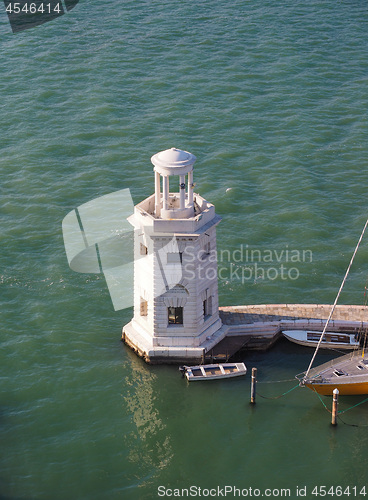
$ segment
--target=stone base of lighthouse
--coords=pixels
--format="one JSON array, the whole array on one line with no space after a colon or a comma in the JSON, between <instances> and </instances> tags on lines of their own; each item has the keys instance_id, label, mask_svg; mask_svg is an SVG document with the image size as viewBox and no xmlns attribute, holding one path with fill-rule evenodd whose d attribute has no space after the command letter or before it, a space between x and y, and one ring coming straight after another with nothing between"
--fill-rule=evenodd
<instances>
[{"instance_id":1,"label":"stone base of lighthouse","mask_svg":"<svg viewBox=\"0 0 368 500\"><path fill-rule=\"evenodd\" d=\"M131 322L124 326L122 333L122 340L139 356L145 361L150 364L197 364L203 362L205 354L216 346L227 334L229 326L222 325L220 320L211 326L198 337L150 337L145 330L133 319Z\"/></svg>"}]
</instances>

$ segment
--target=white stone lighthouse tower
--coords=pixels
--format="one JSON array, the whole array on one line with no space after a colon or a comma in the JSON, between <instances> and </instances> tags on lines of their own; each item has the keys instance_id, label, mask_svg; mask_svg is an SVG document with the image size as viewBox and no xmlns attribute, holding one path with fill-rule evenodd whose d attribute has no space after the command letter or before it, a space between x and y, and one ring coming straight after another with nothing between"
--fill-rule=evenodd
<instances>
[{"instance_id":1,"label":"white stone lighthouse tower","mask_svg":"<svg viewBox=\"0 0 368 500\"><path fill-rule=\"evenodd\" d=\"M155 193L135 206L134 213L128 220L135 227L134 248L134 317L123 329L123 340L149 363L200 362L206 352L213 348L226 334L227 328L221 324L218 311L217 263L216 252L216 227L221 218L215 214L215 207L193 191L193 167L196 157L191 153L174 148L156 154L151 158L155 174Z\"/></svg>"}]
</instances>

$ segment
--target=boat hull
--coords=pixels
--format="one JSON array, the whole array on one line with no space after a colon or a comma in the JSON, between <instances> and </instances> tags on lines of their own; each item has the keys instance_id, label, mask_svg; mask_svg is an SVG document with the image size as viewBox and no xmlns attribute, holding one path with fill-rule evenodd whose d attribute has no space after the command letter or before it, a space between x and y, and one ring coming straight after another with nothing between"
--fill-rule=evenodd
<instances>
[{"instance_id":1,"label":"boat hull","mask_svg":"<svg viewBox=\"0 0 368 500\"><path fill-rule=\"evenodd\" d=\"M327 383L304 383L305 386L321 395L333 395L333 391L336 387L339 391L340 395L368 395L368 380L367 382L345 383L337 383L333 384Z\"/></svg>"}]
</instances>

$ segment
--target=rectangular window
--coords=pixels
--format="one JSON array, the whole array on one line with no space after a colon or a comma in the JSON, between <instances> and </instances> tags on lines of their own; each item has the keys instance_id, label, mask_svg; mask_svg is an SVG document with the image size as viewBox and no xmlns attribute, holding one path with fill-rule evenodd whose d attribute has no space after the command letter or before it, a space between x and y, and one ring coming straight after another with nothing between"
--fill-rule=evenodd
<instances>
[{"instance_id":1,"label":"rectangular window","mask_svg":"<svg viewBox=\"0 0 368 500\"><path fill-rule=\"evenodd\" d=\"M147 316L148 314L148 302L142 298L140 300L140 315L143 316Z\"/></svg>"},{"instance_id":2,"label":"rectangular window","mask_svg":"<svg viewBox=\"0 0 368 500\"><path fill-rule=\"evenodd\" d=\"M168 323L169 325L174 324L183 324L183 307L168 307Z\"/></svg>"},{"instance_id":3,"label":"rectangular window","mask_svg":"<svg viewBox=\"0 0 368 500\"><path fill-rule=\"evenodd\" d=\"M140 255L147 255L148 253L148 248L142 243L140 243Z\"/></svg>"},{"instance_id":4,"label":"rectangular window","mask_svg":"<svg viewBox=\"0 0 368 500\"><path fill-rule=\"evenodd\" d=\"M167 255L167 263L169 264L173 264L182 263L182 252L168 252Z\"/></svg>"},{"instance_id":5,"label":"rectangular window","mask_svg":"<svg viewBox=\"0 0 368 500\"><path fill-rule=\"evenodd\" d=\"M210 242L206 243L205 243L202 250L200 252L200 256L201 260L204 260L208 258L210 254L211 248Z\"/></svg>"},{"instance_id":6,"label":"rectangular window","mask_svg":"<svg viewBox=\"0 0 368 500\"><path fill-rule=\"evenodd\" d=\"M203 311L204 319L207 319L212 313L212 297L209 297L203 301Z\"/></svg>"}]
</instances>

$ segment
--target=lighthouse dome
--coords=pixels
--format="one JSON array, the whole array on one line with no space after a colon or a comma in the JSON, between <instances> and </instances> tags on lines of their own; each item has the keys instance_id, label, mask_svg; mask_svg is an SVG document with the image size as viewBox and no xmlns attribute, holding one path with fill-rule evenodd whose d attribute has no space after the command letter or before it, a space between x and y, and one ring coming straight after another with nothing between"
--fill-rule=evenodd
<instances>
[{"instance_id":1,"label":"lighthouse dome","mask_svg":"<svg viewBox=\"0 0 368 500\"><path fill-rule=\"evenodd\" d=\"M175 148L171 148L158 153L152 156L151 161L154 166L154 170L162 175L183 175L191 171L196 160L196 157L192 153L179 149Z\"/></svg>"}]
</instances>

